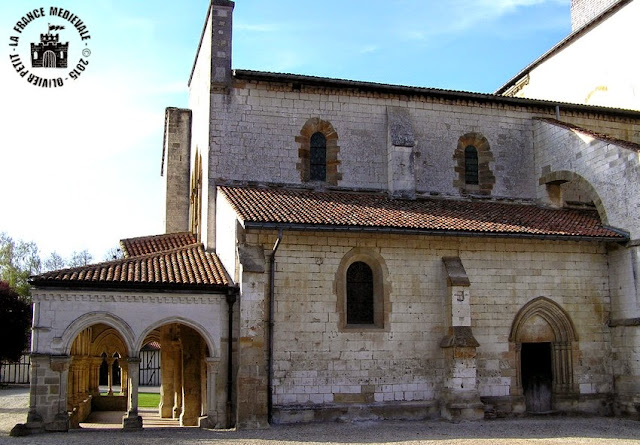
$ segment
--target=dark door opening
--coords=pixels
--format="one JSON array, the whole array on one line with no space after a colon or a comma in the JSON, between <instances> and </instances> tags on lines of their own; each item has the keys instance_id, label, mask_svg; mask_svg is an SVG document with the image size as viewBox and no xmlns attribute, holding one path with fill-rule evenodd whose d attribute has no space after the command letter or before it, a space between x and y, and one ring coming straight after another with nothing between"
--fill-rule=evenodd
<instances>
[{"instance_id":1,"label":"dark door opening","mask_svg":"<svg viewBox=\"0 0 640 445\"><path fill-rule=\"evenodd\" d=\"M99 385L108 385L108 365L105 357L103 360L100 367L99 376Z\"/></svg>"},{"instance_id":2,"label":"dark door opening","mask_svg":"<svg viewBox=\"0 0 640 445\"><path fill-rule=\"evenodd\" d=\"M521 356L521 371L523 390L527 412L540 413L551 411L552 383L551 342L543 343L522 343Z\"/></svg>"}]
</instances>

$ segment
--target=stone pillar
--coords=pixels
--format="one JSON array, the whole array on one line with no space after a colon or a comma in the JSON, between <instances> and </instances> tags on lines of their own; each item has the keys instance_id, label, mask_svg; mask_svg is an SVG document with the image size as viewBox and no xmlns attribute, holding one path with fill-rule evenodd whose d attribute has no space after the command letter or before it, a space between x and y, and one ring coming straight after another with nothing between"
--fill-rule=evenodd
<instances>
[{"instance_id":1,"label":"stone pillar","mask_svg":"<svg viewBox=\"0 0 640 445\"><path fill-rule=\"evenodd\" d=\"M125 396L126 397L128 397L129 392L128 391L128 364L125 360L121 359L122 360L119 360L121 371L122 381L121 390L121 394Z\"/></svg>"},{"instance_id":2,"label":"stone pillar","mask_svg":"<svg viewBox=\"0 0 640 445\"><path fill-rule=\"evenodd\" d=\"M192 115L191 110L174 108L170 107L165 110L165 138L163 152L163 174L166 183L165 224L166 233L189 231L190 180L191 126Z\"/></svg>"},{"instance_id":3,"label":"stone pillar","mask_svg":"<svg viewBox=\"0 0 640 445\"><path fill-rule=\"evenodd\" d=\"M388 188L390 193L394 196L399 196L411 198L415 197L416 186L415 175L415 146L416 146L409 109L402 107L387 107L387 166Z\"/></svg>"},{"instance_id":4,"label":"stone pillar","mask_svg":"<svg viewBox=\"0 0 640 445\"><path fill-rule=\"evenodd\" d=\"M442 339L440 346L445 349L445 368L447 372L445 379L441 415L447 419L480 419L484 417L484 411L477 388L477 378L476 349L479 345L473 335L471 327L470 293L469 288L470 282L459 257L444 257L443 261L448 282L447 297L447 309L448 335Z\"/></svg>"},{"instance_id":5,"label":"stone pillar","mask_svg":"<svg viewBox=\"0 0 640 445\"><path fill-rule=\"evenodd\" d=\"M102 363L102 357L92 357L91 360L90 388L89 388L91 396L99 396L99 377L100 367Z\"/></svg>"},{"instance_id":6,"label":"stone pillar","mask_svg":"<svg viewBox=\"0 0 640 445\"><path fill-rule=\"evenodd\" d=\"M116 361L113 357L109 357L105 360L107 361L108 369L108 394L106 395L112 396L113 394L113 363Z\"/></svg>"},{"instance_id":7,"label":"stone pillar","mask_svg":"<svg viewBox=\"0 0 640 445\"><path fill-rule=\"evenodd\" d=\"M218 417L216 388L217 384L217 376L220 363L220 359L217 357L206 357L206 392L205 417L200 419L200 427L207 428L216 428L219 424Z\"/></svg>"},{"instance_id":8,"label":"stone pillar","mask_svg":"<svg viewBox=\"0 0 640 445\"><path fill-rule=\"evenodd\" d=\"M142 428L142 418L138 414L138 392L140 359L136 357L127 357L128 371L128 387L129 385L128 393L128 413L123 418L123 428L128 429L137 429Z\"/></svg>"},{"instance_id":9,"label":"stone pillar","mask_svg":"<svg viewBox=\"0 0 640 445\"><path fill-rule=\"evenodd\" d=\"M159 414L161 418L173 418L173 411L175 395L174 382L175 369L178 364L175 361L175 351L172 342L170 326L166 325L160 329L160 339L161 347L160 351L161 361L161 398L159 406Z\"/></svg>"},{"instance_id":10,"label":"stone pillar","mask_svg":"<svg viewBox=\"0 0 640 445\"><path fill-rule=\"evenodd\" d=\"M173 352L174 354L174 382L173 386L174 392L174 400L172 417L175 419L179 418L182 411L183 399L182 381L183 369L182 349L179 342L174 342Z\"/></svg>"},{"instance_id":11,"label":"stone pillar","mask_svg":"<svg viewBox=\"0 0 640 445\"><path fill-rule=\"evenodd\" d=\"M181 339L183 354L183 373L182 377L183 399L183 405L182 412L180 416L180 424L183 426L194 426L198 425L198 420L201 415L201 375L200 375L202 355L201 354L201 339L200 334L189 328L181 328Z\"/></svg>"},{"instance_id":12,"label":"stone pillar","mask_svg":"<svg viewBox=\"0 0 640 445\"><path fill-rule=\"evenodd\" d=\"M57 412L52 422L48 422L45 427L47 431L68 431L69 427L69 416L66 408L67 402L65 401L68 391L67 383L69 379L68 377L70 365L72 359L68 356L51 356L51 370L58 373L59 390L58 405Z\"/></svg>"},{"instance_id":13,"label":"stone pillar","mask_svg":"<svg viewBox=\"0 0 640 445\"><path fill-rule=\"evenodd\" d=\"M85 399L90 395L91 360L91 358L87 356L81 358L81 390L82 398Z\"/></svg>"},{"instance_id":14,"label":"stone pillar","mask_svg":"<svg viewBox=\"0 0 640 445\"><path fill-rule=\"evenodd\" d=\"M211 38L211 89L227 91L231 86L232 80L231 63L232 51L232 16L234 5L234 1L222 0L213 0L211 4L211 17L210 17L212 29Z\"/></svg>"},{"instance_id":15,"label":"stone pillar","mask_svg":"<svg viewBox=\"0 0 640 445\"><path fill-rule=\"evenodd\" d=\"M268 417L268 404L267 333L268 305L266 292L268 278L267 267L263 250L261 246L243 246L242 253L239 257L241 264L240 285L241 289L237 307L239 314L239 334L236 359L238 364L236 383L236 427L241 428L269 428Z\"/></svg>"}]
</instances>

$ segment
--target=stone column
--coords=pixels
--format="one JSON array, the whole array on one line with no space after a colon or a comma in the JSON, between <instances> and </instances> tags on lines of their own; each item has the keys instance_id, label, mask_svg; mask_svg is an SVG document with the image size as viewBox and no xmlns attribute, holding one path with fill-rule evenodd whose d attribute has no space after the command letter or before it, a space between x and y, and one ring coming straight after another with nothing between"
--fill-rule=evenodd
<instances>
[{"instance_id":1,"label":"stone column","mask_svg":"<svg viewBox=\"0 0 640 445\"><path fill-rule=\"evenodd\" d=\"M48 422L46 426L46 431L68 431L69 427L69 416L66 408L67 402L66 400L68 393L69 370L72 359L70 356L51 356L51 370L57 372L59 375L58 403L57 412L52 422Z\"/></svg>"},{"instance_id":2,"label":"stone column","mask_svg":"<svg viewBox=\"0 0 640 445\"><path fill-rule=\"evenodd\" d=\"M91 368L90 389L90 393L94 396L99 396L99 376L100 368L102 361L102 357L91 357Z\"/></svg>"},{"instance_id":3,"label":"stone column","mask_svg":"<svg viewBox=\"0 0 640 445\"><path fill-rule=\"evenodd\" d=\"M113 395L113 364L116 360L112 357L109 357L105 360L107 361L108 369L108 395L111 396Z\"/></svg>"},{"instance_id":4,"label":"stone column","mask_svg":"<svg viewBox=\"0 0 640 445\"><path fill-rule=\"evenodd\" d=\"M128 363L124 360L122 359L118 362L120 362L122 381L121 390L121 394L127 397L129 393L128 390Z\"/></svg>"},{"instance_id":5,"label":"stone column","mask_svg":"<svg viewBox=\"0 0 640 445\"><path fill-rule=\"evenodd\" d=\"M205 415L207 416L200 419L200 427L207 428L214 428L218 426L218 415L216 393L217 376L220 363L220 357L206 357L206 392Z\"/></svg>"},{"instance_id":6,"label":"stone column","mask_svg":"<svg viewBox=\"0 0 640 445\"><path fill-rule=\"evenodd\" d=\"M163 326L160 330L160 341L161 347L160 351L161 361L161 398L159 406L159 414L161 418L173 418L173 411L175 395L174 381L175 369L178 365L175 361L175 351L172 342L170 326Z\"/></svg>"},{"instance_id":7,"label":"stone column","mask_svg":"<svg viewBox=\"0 0 640 445\"><path fill-rule=\"evenodd\" d=\"M123 428L128 429L137 429L142 428L142 418L138 414L138 387L140 359L136 357L131 357L126 359L128 364L128 387L129 385L128 394L128 413L123 418Z\"/></svg>"},{"instance_id":8,"label":"stone column","mask_svg":"<svg viewBox=\"0 0 640 445\"><path fill-rule=\"evenodd\" d=\"M188 328L183 328L181 331L181 338L183 353L183 374L182 378L183 398L183 408L180 417L180 424L183 426L194 426L198 425L198 420L201 415L201 362L202 358L201 349L201 339L199 334L193 330Z\"/></svg>"},{"instance_id":9,"label":"stone column","mask_svg":"<svg viewBox=\"0 0 640 445\"><path fill-rule=\"evenodd\" d=\"M174 400L172 417L175 419L179 418L182 411L183 400L182 381L183 366L182 349L179 342L173 342L173 363L175 364L174 369L174 382L173 386L174 394Z\"/></svg>"},{"instance_id":10,"label":"stone column","mask_svg":"<svg viewBox=\"0 0 640 445\"><path fill-rule=\"evenodd\" d=\"M89 396L90 392L90 379L91 361L90 357L86 356L81 358L81 392L83 401Z\"/></svg>"}]
</instances>

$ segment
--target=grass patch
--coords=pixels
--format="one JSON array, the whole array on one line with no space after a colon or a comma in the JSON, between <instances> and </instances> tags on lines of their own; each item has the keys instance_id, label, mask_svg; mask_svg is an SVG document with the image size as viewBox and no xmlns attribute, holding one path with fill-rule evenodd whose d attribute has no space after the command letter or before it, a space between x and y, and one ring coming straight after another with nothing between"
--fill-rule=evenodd
<instances>
[{"instance_id":1,"label":"grass patch","mask_svg":"<svg viewBox=\"0 0 640 445\"><path fill-rule=\"evenodd\" d=\"M155 408L159 406L160 400L160 393L148 393L140 392L138 395L138 406L144 408Z\"/></svg>"}]
</instances>

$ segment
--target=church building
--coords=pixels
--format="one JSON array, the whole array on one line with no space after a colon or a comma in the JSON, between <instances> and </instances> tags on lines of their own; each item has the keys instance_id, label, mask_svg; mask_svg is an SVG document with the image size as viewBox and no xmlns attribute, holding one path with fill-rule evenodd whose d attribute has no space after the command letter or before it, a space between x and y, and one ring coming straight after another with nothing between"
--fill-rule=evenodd
<instances>
[{"instance_id":1,"label":"church building","mask_svg":"<svg viewBox=\"0 0 640 445\"><path fill-rule=\"evenodd\" d=\"M233 1L211 0L189 84L189 109L166 108L161 172L166 180L166 234L122 240L124 259L43 274L32 278L34 308L29 431L69 429L106 404L123 412L123 428L144 428L137 403L141 349L151 341L161 345L161 416L208 428L260 428L279 423L372 419L480 419L549 411L637 417L640 398L640 227L640 112L560 97L534 98L506 91L521 81L520 75L496 95L236 69L231 69ZM574 0L574 16L591 10L577 42L638 6L636 1ZM98 389L100 365L118 360L122 376L122 395L107 400ZM532 81L543 63L526 71Z\"/></svg>"}]
</instances>

